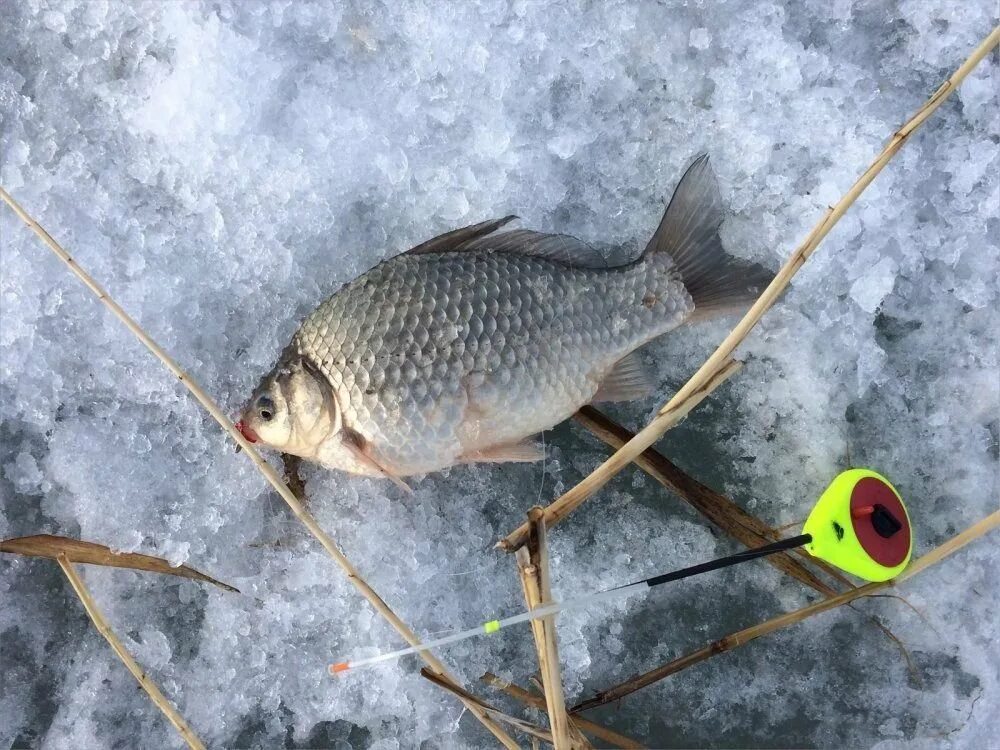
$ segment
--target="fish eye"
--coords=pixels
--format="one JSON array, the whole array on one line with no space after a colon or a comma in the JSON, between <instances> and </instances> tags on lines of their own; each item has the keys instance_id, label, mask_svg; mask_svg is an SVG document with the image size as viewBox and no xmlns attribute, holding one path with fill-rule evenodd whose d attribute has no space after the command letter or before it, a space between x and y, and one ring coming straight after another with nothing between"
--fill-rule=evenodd
<instances>
[{"instance_id":1,"label":"fish eye","mask_svg":"<svg viewBox=\"0 0 1000 750\"><path fill-rule=\"evenodd\" d=\"M271 398L264 396L260 396L257 401L257 410L260 417L265 421L270 421L274 416L274 404Z\"/></svg>"}]
</instances>

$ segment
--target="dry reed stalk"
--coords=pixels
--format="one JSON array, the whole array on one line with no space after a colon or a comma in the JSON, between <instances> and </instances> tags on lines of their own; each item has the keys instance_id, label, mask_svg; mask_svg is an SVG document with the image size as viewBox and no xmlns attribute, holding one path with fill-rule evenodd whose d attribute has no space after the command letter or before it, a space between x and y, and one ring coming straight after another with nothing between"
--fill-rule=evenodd
<instances>
[{"instance_id":1,"label":"dry reed stalk","mask_svg":"<svg viewBox=\"0 0 1000 750\"><path fill-rule=\"evenodd\" d=\"M561 680L561 673L556 636L554 615L538 620L540 628L534 630L547 707L556 750L568 750L572 747L569 726ZM529 526L528 552L531 565L525 569L531 571L538 587L531 591L532 597L537 599L527 604L531 609L553 602L549 574L548 551L543 509L537 506L528 510ZM540 633L542 642L537 641Z\"/></svg>"},{"instance_id":2,"label":"dry reed stalk","mask_svg":"<svg viewBox=\"0 0 1000 750\"><path fill-rule=\"evenodd\" d=\"M1000 527L1000 509L992 513L969 528L940 545L933 550L914 561L893 581L888 581L888 585L903 582L958 551L976 539Z\"/></svg>"},{"instance_id":3,"label":"dry reed stalk","mask_svg":"<svg viewBox=\"0 0 1000 750\"><path fill-rule=\"evenodd\" d=\"M545 623L541 620L529 620L528 623L531 628L532 639L535 643L535 652L537 656L540 680L534 681L544 698L540 699L549 718L549 727L555 726L552 719L554 700L551 695L551 689L545 686L552 684L548 677L548 656L545 649ZM539 589L538 570L531 562L531 557L527 548L521 547L514 556L526 607L531 610L541 606L542 597ZM563 698L563 711L566 711L566 702Z\"/></svg>"},{"instance_id":4,"label":"dry reed stalk","mask_svg":"<svg viewBox=\"0 0 1000 750\"><path fill-rule=\"evenodd\" d=\"M1000 510L992 514L915 561L898 578L883 582L870 583L806 607L779 616L728 635L704 647L631 679L600 692L594 697L580 703L571 709L571 713L580 712L613 702L715 655L733 650L758 638L802 621L812 616L840 606L898 584L942 560L1000 525Z\"/></svg>"},{"instance_id":5,"label":"dry reed stalk","mask_svg":"<svg viewBox=\"0 0 1000 750\"><path fill-rule=\"evenodd\" d=\"M531 563L527 549L521 548L515 555L518 573L527 606L529 610L538 606L540 597L535 567ZM544 647L544 634L542 620L534 619L529 621L540 662L543 657Z\"/></svg>"},{"instance_id":6,"label":"dry reed stalk","mask_svg":"<svg viewBox=\"0 0 1000 750\"><path fill-rule=\"evenodd\" d=\"M438 674L425 667L421 669L421 676L456 696L465 703L473 703L492 716L534 737L542 739L551 744L552 740L551 732L528 722L505 713L479 698L467 690L444 678Z\"/></svg>"},{"instance_id":7,"label":"dry reed stalk","mask_svg":"<svg viewBox=\"0 0 1000 750\"><path fill-rule=\"evenodd\" d=\"M568 735L569 728L561 677L561 666L559 658L555 622L555 615L542 619L544 638L545 663L541 665L545 676L545 683L551 691L550 717L556 748L560 750L560 742L565 738L569 748ZM529 549L535 569L539 588L539 605L546 605L553 601L550 579L546 528L543 508L535 506L529 510L528 515L531 529Z\"/></svg>"},{"instance_id":8,"label":"dry reed stalk","mask_svg":"<svg viewBox=\"0 0 1000 750\"><path fill-rule=\"evenodd\" d=\"M548 707L556 703L559 699L553 698L551 689L545 686L554 684L549 674L549 657L547 652L545 623L540 619L528 621L531 628L541 675L544 680L536 681L539 691L546 697L539 699L550 716L550 726L554 725ZM537 566L532 564L528 548L521 548L515 555L519 576L528 610L541 606L540 586ZM585 739L576 732L577 745L585 746ZM565 715L565 699L562 704ZM561 681L559 687L561 693Z\"/></svg>"},{"instance_id":9,"label":"dry reed stalk","mask_svg":"<svg viewBox=\"0 0 1000 750\"><path fill-rule=\"evenodd\" d=\"M520 548L515 555L515 560L527 607L530 610L540 606L541 598L537 573L537 569L531 562L529 553L527 548ZM550 726L554 726L551 717L552 713L549 707L552 703L551 692L547 685L551 684L547 677L547 664L545 626L541 619L534 619L529 621L535 645L541 680L538 685L544 696L543 702L550 719Z\"/></svg>"},{"instance_id":10,"label":"dry reed stalk","mask_svg":"<svg viewBox=\"0 0 1000 750\"><path fill-rule=\"evenodd\" d=\"M346 575L348 579L390 625L412 646L420 645L420 640L363 578L295 495L254 447L240 432L209 396L108 294L4 189L0 187L0 199L7 203L17 215L84 284L167 368L186 387L202 406L242 449L296 516L307 528ZM505 747L516 750L517 744L506 732L473 703L468 708ZM429 666L453 682L457 682L438 659L429 652L423 651L419 654Z\"/></svg>"},{"instance_id":11,"label":"dry reed stalk","mask_svg":"<svg viewBox=\"0 0 1000 750\"><path fill-rule=\"evenodd\" d=\"M579 729L618 748L625 750L643 750L645 746L626 736L580 716L570 716L570 724L575 724ZM489 685L503 692L522 703L537 709L546 710L545 698L540 697L525 689L504 680L493 673L486 672L481 679Z\"/></svg>"},{"instance_id":12,"label":"dry reed stalk","mask_svg":"<svg viewBox=\"0 0 1000 750\"><path fill-rule=\"evenodd\" d=\"M945 83L940 86L909 121L896 131L884 149L841 199L826 211L820 221L792 254L750 309L713 353L688 381L662 408L654 419L646 427L589 475L546 508L546 522L553 525L570 513L649 447L677 422L676 414L682 410L689 411L723 381L718 377L730 364L732 354L786 288L795 274L848 209L912 135L1000 41L1000 25L994 29ZM521 526L497 545L509 551L523 545L527 530Z\"/></svg>"},{"instance_id":13,"label":"dry reed stalk","mask_svg":"<svg viewBox=\"0 0 1000 750\"><path fill-rule=\"evenodd\" d=\"M654 449L650 447L635 459L635 464L687 503L711 522L735 539L749 548L764 545L778 538L774 529L736 504L727 497L694 479ZM632 433L593 407L585 406L573 417L577 422L614 449L620 448L633 437ZM766 562L826 596L833 596L838 592L819 579L801 562L786 552L765 558ZM807 560L847 586L852 586L851 582L837 570L823 562L803 555Z\"/></svg>"},{"instance_id":14,"label":"dry reed stalk","mask_svg":"<svg viewBox=\"0 0 1000 750\"><path fill-rule=\"evenodd\" d=\"M741 368L742 363L732 360L719 370L706 387L700 390L684 403L679 405L663 417L653 421L636 436L636 440L663 424L668 425L661 432L678 423L692 410L713 390ZM546 525L553 525L568 515L592 493L578 498L580 488L595 476L596 472L583 480L577 486L549 505L544 510ZM497 543L496 548L511 552L524 545L528 537L529 526L526 522ZM606 477L601 486L635 458L626 458L618 465L619 450L601 466L605 467L612 463L617 467ZM646 448L657 438L651 437Z\"/></svg>"},{"instance_id":15,"label":"dry reed stalk","mask_svg":"<svg viewBox=\"0 0 1000 750\"><path fill-rule=\"evenodd\" d=\"M204 745L183 718L157 686L148 676L113 632L83 581L66 555L60 553L56 559L97 630L108 642L116 654L167 719L174 726L185 742L193 750L206 750Z\"/></svg>"}]
</instances>

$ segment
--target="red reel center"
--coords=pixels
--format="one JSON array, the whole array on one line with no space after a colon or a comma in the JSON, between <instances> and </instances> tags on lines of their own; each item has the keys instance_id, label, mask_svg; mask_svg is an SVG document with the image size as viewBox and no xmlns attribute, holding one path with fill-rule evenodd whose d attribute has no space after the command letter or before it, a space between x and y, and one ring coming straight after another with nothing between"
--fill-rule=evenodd
<instances>
[{"instance_id":1,"label":"red reel center","mask_svg":"<svg viewBox=\"0 0 1000 750\"><path fill-rule=\"evenodd\" d=\"M853 529L858 540L865 552L877 563L886 567L895 567L905 560L910 550L911 540L911 529L905 509L893 490L883 482L873 477L866 477L857 482L852 491L850 506Z\"/></svg>"}]
</instances>

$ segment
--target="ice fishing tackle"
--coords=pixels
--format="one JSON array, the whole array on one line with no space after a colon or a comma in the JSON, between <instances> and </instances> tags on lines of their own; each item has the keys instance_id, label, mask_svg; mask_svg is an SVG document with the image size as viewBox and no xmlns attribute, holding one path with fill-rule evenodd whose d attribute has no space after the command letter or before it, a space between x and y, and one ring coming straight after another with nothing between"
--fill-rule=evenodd
<instances>
[{"instance_id":1,"label":"ice fishing tackle","mask_svg":"<svg viewBox=\"0 0 1000 750\"><path fill-rule=\"evenodd\" d=\"M851 469L838 475L820 497L803 527L803 533L811 538L804 548L811 554L847 572L871 582L888 580L898 575L909 563L912 547L912 534L908 514L899 494L886 478L869 469Z\"/></svg>"},{"instance_id":2,"label":"ice fishing tackle","mask_svg":"<svg viewBox=\"0 0 1000 750\"><path fill-rule=\"evenodd\" d=\"M812 555L844 571L871 582L886 581L898 575L909 563L912 547L912 532L908 514L898 492L882 475L867 469L851 469L838 475L820 497L809 516L800 535L732 555L561 602L555 602L503 619L487 621L475 627L415 646L363 659L336 663L329 668L331 674L340 674L357 668L395 660L403 656L420 652L483 634L492 634L508 626L553 615L563 611L638 592L652 587L800 547Z\"/></svg>"}]
</instances>

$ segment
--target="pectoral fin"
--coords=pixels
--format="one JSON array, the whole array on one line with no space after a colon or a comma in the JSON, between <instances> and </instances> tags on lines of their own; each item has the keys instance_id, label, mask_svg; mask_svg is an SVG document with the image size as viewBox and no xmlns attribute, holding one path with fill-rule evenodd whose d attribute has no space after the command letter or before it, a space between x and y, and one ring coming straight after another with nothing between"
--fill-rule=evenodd
<instances>
[{"instance_id":1,"label":"pectoral fin","mask_svg":"<svg viewBox=\"0 0 1000 750\"><path fill-rule=\"evenodd\" d=\"M345 428L342 432L343 445L354 454L358 461L371 469L377 474L386 478L408 493L412 493L410 486L399 477L384 466L371 455L368 444L364 437L352 430Z\"/></svg>"}]
</instances>

